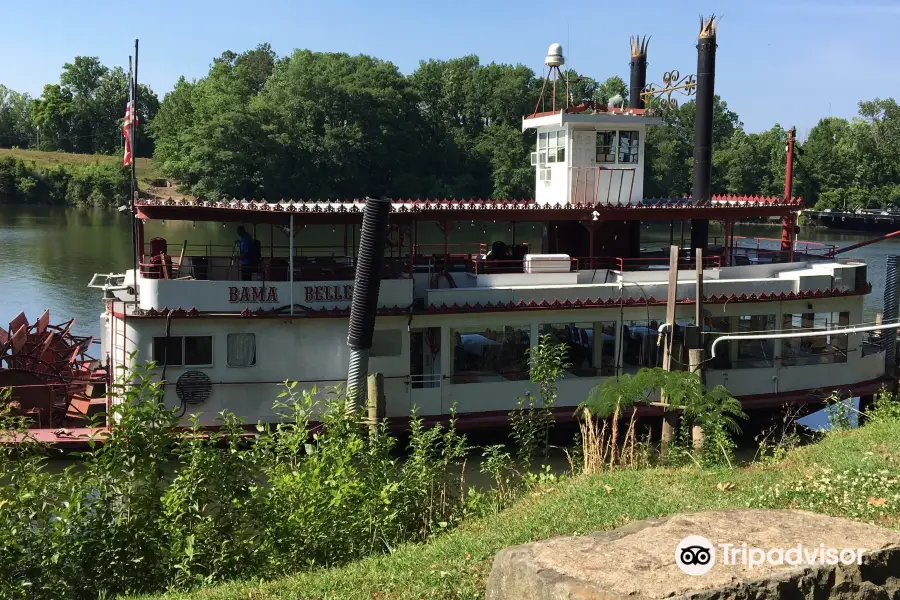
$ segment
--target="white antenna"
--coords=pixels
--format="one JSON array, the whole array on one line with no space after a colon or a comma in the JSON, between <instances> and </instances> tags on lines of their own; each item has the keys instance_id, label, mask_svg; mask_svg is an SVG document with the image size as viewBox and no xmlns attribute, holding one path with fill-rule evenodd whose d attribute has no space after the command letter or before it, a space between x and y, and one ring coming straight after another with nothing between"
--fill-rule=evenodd
<instances>
[{"instance_id":1,"label":"white antenna","mask_svg":"<svg viewBox=\"0 0 900 600\"><path fill-rule=\"evenodd\" d=\"M567 27L567 43L566 47L569 48L569 59L570 69L567 69L565 73L565 81L566 93L567 97L566 102L567 105L574 104L573 98L571 96L569 83L568 72L571 68L571 59L570 32L568 19L565 19Z\"/></svg>"}]
</instances>

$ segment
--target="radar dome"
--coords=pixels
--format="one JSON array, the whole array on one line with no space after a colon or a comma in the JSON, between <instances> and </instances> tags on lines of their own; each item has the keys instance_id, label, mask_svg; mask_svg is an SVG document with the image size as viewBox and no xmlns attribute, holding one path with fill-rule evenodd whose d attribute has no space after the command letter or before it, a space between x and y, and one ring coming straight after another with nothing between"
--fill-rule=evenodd
<instances>
[{"instance_id":1,"label":"radar dome","mask_svg":"<svg viewBox=\"0 0 900 600\"><path fill-rule=\"evenodd\" d=\"M562 46L558 43L550 44L544 64L553 67L559 67L565 64L565 59L564 59Z\"/></svg>"}]
</instances>

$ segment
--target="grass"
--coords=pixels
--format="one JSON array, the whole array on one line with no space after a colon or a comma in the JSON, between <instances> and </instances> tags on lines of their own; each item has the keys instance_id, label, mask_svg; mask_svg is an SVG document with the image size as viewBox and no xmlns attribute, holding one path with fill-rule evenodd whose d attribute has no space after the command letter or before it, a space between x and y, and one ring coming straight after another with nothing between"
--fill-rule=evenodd
<instances>
[{"instance_id":1,"label":"grass","mask_svg":"<svg viewBox=\"0 0 900 600\"><path fill-rule=\"evenodd\" d=\"M900 479L896 475L900 458L900 421L874 423L859 430L830 433L821 443L791 451L783 461L731 470L653 469L577 477L532 493L509 509L494 516L470 521L455 531L424 544L400 546L392 554L365 559L343 567L303 573L275 581L233 583L189 593L151 597L158 600L256 600L356 598L361 599L484 598L484 586L494 554L504 547L562 535L580 535L614 528L634 520L700 510L740 507L797 508L867 521L900 529Z\"/></svg>"},{"instance_id":2,"label":"grass","mask_svg":"<svg viewBox=\"0 0 900 600\"><path fill-rule=\"evenodd\" d=\"M8 156L26 161L33 162L36 166L50 169L60 165L84 165L96 163L122 165L122 155L103 155L81 154L18 149L8 149L0 148L0 158ZM136 171L140 187L145 188L151 180L161 178L152 159L146 158L138 158L136 162Z\"/></svg>"}]
</instances>

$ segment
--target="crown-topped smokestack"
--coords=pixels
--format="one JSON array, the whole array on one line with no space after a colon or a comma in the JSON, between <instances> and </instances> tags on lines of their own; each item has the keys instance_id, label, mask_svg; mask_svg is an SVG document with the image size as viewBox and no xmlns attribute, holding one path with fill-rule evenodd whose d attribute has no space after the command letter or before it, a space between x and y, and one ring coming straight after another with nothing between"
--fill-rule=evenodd
<instances>
[{"instance_id":1,"label":"crown-topped smokestack","mask_svg":"<svg viewBox=\"0 0 900 600\"><path fill-rule=\"evenodd\" d=\"M647 51L650 38L646 36L642 37L638 36L634 36L630 38L631 44L630 79L629 104L629 108L635 108L642 109L646 106L640 94L646 85L647 59Z\"/></svg>"},{"instance_id":2,"label":"crown-topped smokestack","mask_svg":"<svg viewBox=\"0 0 900 600\"><path fill-rule=\"evenodd\" d=\"M700 17L700 31L697 44L698 56L696 98L695 133L694 164L692 197L695 203L706 204L711 200L711 170L712 136L715 72L715 57L717 45L717 30L718 20L713 14L710 18ZM708 243L708 220L693 220L691 231L691 248L706 248Z\"/></svg>"}]
</instances>

